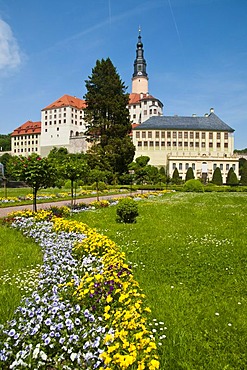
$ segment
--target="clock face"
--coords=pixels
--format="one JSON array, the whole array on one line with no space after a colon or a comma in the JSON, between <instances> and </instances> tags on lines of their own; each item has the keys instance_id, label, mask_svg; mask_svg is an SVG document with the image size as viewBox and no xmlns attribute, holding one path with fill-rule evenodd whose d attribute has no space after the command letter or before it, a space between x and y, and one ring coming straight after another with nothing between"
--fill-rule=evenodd
<instances>
[{"instance_id":1,"label":"clock face","mask_svg":"<svg viewBox=\"0 0 247 370\"><path fill-rule=\"evenodd\" d=\"M142 75L142 72L140 71L136 74L141 75Z\"/></svg>"}]
</instances>

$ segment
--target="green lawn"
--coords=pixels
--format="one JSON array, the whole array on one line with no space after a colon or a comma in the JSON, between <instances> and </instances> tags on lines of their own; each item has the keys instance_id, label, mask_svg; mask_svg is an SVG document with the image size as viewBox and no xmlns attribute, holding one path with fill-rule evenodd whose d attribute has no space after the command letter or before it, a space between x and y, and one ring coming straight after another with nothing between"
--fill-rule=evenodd
<instances>
[{"instance_id":1,"label":"green lawn","mask_svg":"<svg viewBox=\"0 0 247 370\"><path fill-rule=\"evenodd\" d=\"M166 329L160 330L160 325L151 325L156 331L167 336L160 349L162 369L178 370L183 369L205 369L209 370L236 369L247 369L246 347L247 335L246 305L247 301L247 282L246 275L247 253L247 229L246 225L247 205L247 194L227 193L206 193L202 194L188 193L177 193L160 198L139 202L139 216L136 224L128 225L115 223L116 208L112 207L91 212L84 212L73 217L86 223L112 239L126 252L127 258L134 267L136 278L146 294L155 319L164 323Z\"/></svg>"},{"instance_id":2,"label":"green lawn","mask_svg":"<svg viewBox=\"0 0 247 370\"><path fill-rule=\"evenodd\" d=\"M86 211L71 217L82 221L114 240L126 253L127 259L133 267L135 276L146 295L152 310L152 319L157 320L150 323L157 336L165 335L167 339L158 341L163 344L159 347L162 370L197 370L201 369L212 370L243 370L247 368L246 342L247 338L247 322L246 318L247 288L246 268L247 262L247 228L246 224L247 204L247 193L172 193L162 197L138 202L139 214L136 224L116 224L116 206L92 211ZM0 321L3 322L11 317L25 289L32 289L31 284L35 282L41 260L41 253L39 247L16 231L0 225Z\"/></svg>"},{"instance_id":3,"label":"green lawn","mask_svg":"<svg viewBox=\"0 0 247 370\"><path fill-rule=\"evenodd\" d=\"M13 229L7 228L6 226L0 225L0 236L1 234L0 243L0 325L12 318L15 308L19 305L22 295L32 290L35 283L35 279L39 272L39 267L42 262L42 254L39 246L30 239L28 239L19 232Z\"/></svg>"}]
</instances>

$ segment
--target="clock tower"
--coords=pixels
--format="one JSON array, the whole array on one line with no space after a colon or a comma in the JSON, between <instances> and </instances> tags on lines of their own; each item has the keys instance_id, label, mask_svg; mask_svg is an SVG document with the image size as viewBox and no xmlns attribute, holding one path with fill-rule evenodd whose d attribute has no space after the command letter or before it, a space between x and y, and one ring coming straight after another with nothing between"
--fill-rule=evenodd
<instances>
[{"instance_id":1,"label":"clock tower","mask_svg":"<svg viewBox=\"0 0 247 370\"><path fill-rule=\"evenodd\" d=\"M136 52L136 58L134 62L134 72L132 78L132 93L134 93L141 94L139 93L147 94L148 92L148 76L146 72L146 62L144 58L144 55L143 44L141 40L141 31L139 27L139 33Z\"/></svg>"}]
</instances>

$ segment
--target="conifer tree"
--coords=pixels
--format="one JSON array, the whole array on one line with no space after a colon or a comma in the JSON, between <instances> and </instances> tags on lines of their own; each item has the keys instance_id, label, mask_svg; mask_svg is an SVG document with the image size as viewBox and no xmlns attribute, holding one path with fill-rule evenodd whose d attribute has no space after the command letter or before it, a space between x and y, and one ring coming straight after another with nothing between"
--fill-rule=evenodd
<instances>
[{"instance_id":1,"label":"conifer tree","mask_svg":"<svg viewBox=\"0 0 247 370\"><path fill-rule=\"evenodd\" d=\"M180 179L179 174L177 167L176 167L173 172L172 178L172 182L176 184L179 184L180 183Z\"/></svg>"},{"instance_id":2,"label":"conifer tree","mask_svg":"<svg viewBox=\"0 0 247 370\"><path fill-rule=\"evenodd\" d=\"M216 185L222 185L223 183L221 171L219 167L216 167L216 169L214 171L212 179L212 183Z\"/></svg>"},{"instance_id":3,"label":"conifer tree","mask_svg":"<svg viewBox=\"0 0 247 370\"><path fill-rule=\"evenodd\" d=\"M102 59L101 61L97 60L96 65L92 70L92 75L85 81L87 92L85 95L86 104L85 113L85 120L87 124L89 134L97 137L103 147L108 144L109 138L122 138L131 132L131 126L129 116L129 112L127 108L129 96L126 92L126 88L110 59L108 57L106 60Z\"/></svg>"},{"instance_id":4,"label":"conifer tree","mask_svg":"<svg viewBox=\"0 0 247 370\"><path fill-rule=\"evenodd\" d=\"M238 185L239 182L235 173L232 167L231 167L228 173L226 181L226 184L231 186Z\"/></svg>"},{"instance_id":5,"label":"conifer tree","mask_svg":"<svg viewBox=\"0 0 247 370\"><path fill-rule=\"evenodd\" d=\"M87 127L87 132L94 144L89 153L100 155L100 160L103 163L107 162L107 169L120 175L127 171L129 163L134 159L135 148L129 136L131 129L128 107L129 97L126 92L126 88L110 59L108 57L106 60L102 59L101 61L97 60L96 65L92 70L92 74L87 78L86 85L87 92L85 95L86 104L85 115L85 119Z\"/></svg>"},{"instance_id":6,"label":"conifer tree","mask_svg":"<svg viewBox=\"0 0 247 370\"><path fill-rule=\"evenodd\" d=\"M188 167L186 174L185 182L186 181L187 181L191 179L192 179L196 178L194 177L194 173L192 167Z\"/></svg>"}]
</instances>

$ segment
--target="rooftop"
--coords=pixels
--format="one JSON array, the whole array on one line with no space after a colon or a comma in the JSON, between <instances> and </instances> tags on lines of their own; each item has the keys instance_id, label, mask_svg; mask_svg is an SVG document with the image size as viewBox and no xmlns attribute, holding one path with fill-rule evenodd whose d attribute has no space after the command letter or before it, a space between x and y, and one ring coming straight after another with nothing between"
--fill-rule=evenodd
<instances>
[{"instance_id":1,"label":"rooftop","mask_svg":"<svg viewBox=\"0 0 247 370\"><path fill-rule=\"evenodd\" d=\"M203 117L197 116L154 116L148 119L136 127L132 130L166 130L168 129L173 130L182 130L215 131L223 131L234 132L235 130L222 121L218 116L213 113L208 114L210 115L201 116Z\"/></svg>"}]
</instances>

